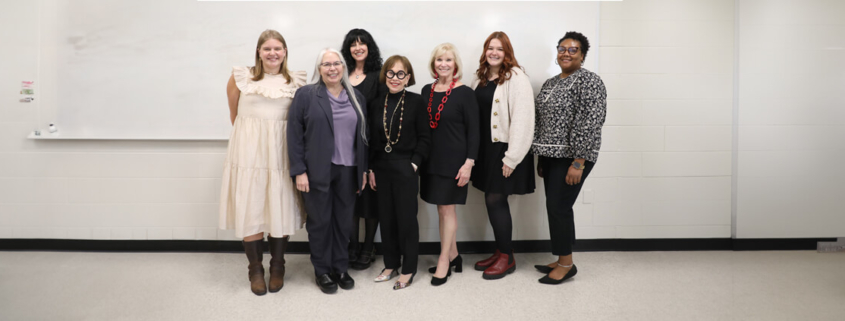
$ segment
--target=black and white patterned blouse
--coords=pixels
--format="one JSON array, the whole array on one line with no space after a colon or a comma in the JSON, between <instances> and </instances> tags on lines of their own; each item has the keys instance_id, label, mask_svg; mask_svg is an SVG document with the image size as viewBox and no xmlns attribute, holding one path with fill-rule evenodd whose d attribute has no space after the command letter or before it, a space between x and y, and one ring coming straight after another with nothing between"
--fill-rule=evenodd
<instances>
[{"instance_id":1,"label":"black and white patterned blouse","mask_svg":"<svg viewBox=\"0 0 845 321\"><path fill-rule=\"evenodd\" d=\"M557 75L545 81L535 101L536 111L536 122L534 139L531 150L536 155L557 158L582 158L592 162L596 162L601 144L601 130L605 120L607 95L605 87L600 77L591 71L581 68L566 78L562 79Z\"/></svg>"}]
</instances>

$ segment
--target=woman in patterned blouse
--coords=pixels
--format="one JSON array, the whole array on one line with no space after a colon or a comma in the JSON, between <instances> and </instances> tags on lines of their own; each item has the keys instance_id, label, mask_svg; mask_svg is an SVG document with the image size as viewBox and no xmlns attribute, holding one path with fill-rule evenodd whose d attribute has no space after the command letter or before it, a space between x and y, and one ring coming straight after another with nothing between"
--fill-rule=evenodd
<instances>
[{"instance_id":1,"label":"woman in patterned blouse","mask_svg":"<svg viewBox=\"0 0 845 321\"><path fill-rule=\"evenodd\" d=\"M536 125L532 152L539 156L538 175L544 178L544 183L552 249L552 254L559 256L556 261L546 265L535 265L537 269L547 275L540 279L541 284L559 284L575 275L578 271L572 260L572 246L575 241L574 213L572 207L585 180L595 165L601 143L601 130L606 115L606 92L604 84L597 74L582 68L589 49L588 39L579 32L567 32L557 45L557 63L561 69L561 73L545 81L535 101L536 109Z\"/></svg>"}]
</instances>

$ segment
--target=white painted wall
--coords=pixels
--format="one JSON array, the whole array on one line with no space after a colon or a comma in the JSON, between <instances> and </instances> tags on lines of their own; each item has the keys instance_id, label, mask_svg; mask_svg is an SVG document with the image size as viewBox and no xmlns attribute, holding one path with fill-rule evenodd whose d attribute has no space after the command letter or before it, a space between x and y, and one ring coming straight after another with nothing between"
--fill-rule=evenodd
<instances>
[{"instance_id":1,"label":"white painted wall","mask_svg":"<svg viewBox=\"0 0 845 321\"><path fill-rule=\"evenodd\" d=\"M592 212L591 219L582 219L577 233L580 237L601 238L702 238L731 236L731 132L732 88L734 1L672 1L639 0L602 3L600 33L601 55L587 59L599 59L600 73L608 89L607 121L603 133L602 153L592 177L584 186L596 192L596 203L575 214ZM715 42L722 47L721 59L713 59L712 48Z\"/></svg>"},{"instance_id":2,"label":"white painted wall","mask_svg":"<svg viewBox=\"0 0 845 321\"><path fill-rule=\"evenodd\" d=\"M578 238L722 238L731 236L731 199L732 117L735 14L740 14L740 116L737 232L739 237L825 237L845 235L839 183L843 181L835 162L842 157L842 101L843 67L841 49L845 48L842 3L833 1L797 2L740 1L740 13L734 13L735 1L674 0L632 0L600 4L599 30L584 30L597 50L589 52L587 64L596 63L609 91L608 114L600 160L575 208ZM38 55L58 55L62 53L40 47L37 18L51 18L39 12L39 1L0 1L0 152L0 238L139 239L233 239L232 232L216 230L220 177L225 151L225 142L109 141L32 141L24 136L55 113L55 93L40 91L34 104L18 103L20 80L38 80L39 71L56 67L39 61ZM516 239L548 239L542 183L535 194L511 198ZM480 193L471 189L468 205L460 208L458 240L493 240ZM421 241L438 241L436 210L432 206L420 205ZM798 45L813 48L802 56L787 54L787 38L805 40ZM777 172L792 165L796 156L802 156L806 176L796 171ZM785 64L800 71L787 77ZM293 240L307 240L304 230ZM478 53L464 53L468 62ZM55 86L41 82L36 89Z\"/></svg>"},{"instance_id":3,"label":"white painted wall","mask_svg":"<svg viewBox=\"0 0 845 321\"><path fill-rule=\"evenodd\" d=\"M845 50L845 1L779 1L741 0L739 8L739 101L737 237L744 238L779 237L828 237L845 235L845 175L841 164L845 156Z\"/></svg>"}]
</instances>

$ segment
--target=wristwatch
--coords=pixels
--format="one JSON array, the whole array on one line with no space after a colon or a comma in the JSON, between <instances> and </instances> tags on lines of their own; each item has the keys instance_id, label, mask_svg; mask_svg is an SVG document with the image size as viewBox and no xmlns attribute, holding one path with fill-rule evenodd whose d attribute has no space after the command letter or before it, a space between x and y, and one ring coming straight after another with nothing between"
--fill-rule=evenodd
<instances>
[{"instance_id":1,"label":"wristwatch","mask_svg":"<svg viewBox=\"0 0 845 321\"><path fill-rule=\"evenodd\" d=\"M585 166L585 165L580 163L576 161L573 161L572 163L572 167L577 170L583 170Z\"/></svg>"}]
</instances>

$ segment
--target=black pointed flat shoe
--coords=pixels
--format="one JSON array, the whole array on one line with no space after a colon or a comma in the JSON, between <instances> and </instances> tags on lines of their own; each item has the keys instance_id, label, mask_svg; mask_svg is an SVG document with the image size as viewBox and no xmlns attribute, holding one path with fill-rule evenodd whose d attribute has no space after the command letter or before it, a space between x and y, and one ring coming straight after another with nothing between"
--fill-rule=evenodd
<instances>
[{"instance_id":1,"label":"black pointed flat shoe","mask_svg":"<svg viewBox=\"0 0 845 321\"><path fill-rule=\"evenodd\" d=\"M546 265L534 265L535 269L542 273L547 274L551 273L551 271L555 268L549 267Z\"/></svg>"},{"instance_id":2,"label":"black pointed flat shoe","mask_svg":"<svg viewBox=\"0 0 845 321\"><path fill-rule=\"evenodd\" d=\"M553 285L560 284L576 275L577 273L577 267L573 264L568 272L563 278L559 280L555 279L552 278L547 275L540 279L539 280L540 283ZM566 266L558 264L558 266L566 267L570 266Z\"/></svg>"}]
</instances>

